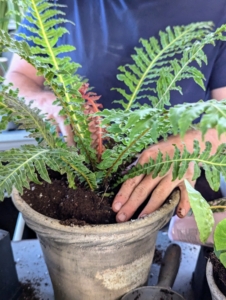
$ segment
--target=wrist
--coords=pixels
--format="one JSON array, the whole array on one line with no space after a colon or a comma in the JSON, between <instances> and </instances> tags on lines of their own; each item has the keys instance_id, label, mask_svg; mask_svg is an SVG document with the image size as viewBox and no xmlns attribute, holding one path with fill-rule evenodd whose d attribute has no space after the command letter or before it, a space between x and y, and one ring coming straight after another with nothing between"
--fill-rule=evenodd
<instances>
[{"instance_id":1,"label":"wrist","mask_svg":"<svg viewBox=\"0 0 226 300\"><path fill-rule=\"evenodd\" d=\"M189 130L182 139L179 135L172 137L169 138L169 142L177 145L177 147L181 150L182 150L184 146L184 144L189 152L193 152L194 148L194 141L196 140L198 141L200 146L201 152L206 148L206 142L210 142L212 146L211 154L215 153L219 145L223 143L226 143L226 136L222 134L221 138L218 138L218 134L216 129L214 129L210 128L203 137L201 131L197 130Z\"/></svg>"}]
</instances>

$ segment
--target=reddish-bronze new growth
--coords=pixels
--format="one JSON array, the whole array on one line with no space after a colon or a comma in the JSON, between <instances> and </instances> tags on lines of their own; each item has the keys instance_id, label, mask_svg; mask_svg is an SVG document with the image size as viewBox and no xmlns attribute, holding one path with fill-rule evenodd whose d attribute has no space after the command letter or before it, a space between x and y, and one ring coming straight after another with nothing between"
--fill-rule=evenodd
<instances>
[{"instance_id":1,"label":"reddish-bronze new growth","mask_svg":"<svg viewBox=\"0 0 226 300\"><path fill-rule=\"evenodd\" d=\"M87 92L88 90L89 85L90 84L87 83L83 84L79 91L86 102L84 108L85 108L84 112L88 115L92 115L89 118L89 130L91 133L92 142L92 146L97 152L98 161L102 160L101 159L101 155L105 149L103 145L103 141L104 139L103 135L105 131L101 126L101 117L99 116L92 116L93 113L95 113L99 112L102 107L103 107L102 104L95 102L102 96L97 96L97 94L93 92Z\"/></svg>"}]
</instances>

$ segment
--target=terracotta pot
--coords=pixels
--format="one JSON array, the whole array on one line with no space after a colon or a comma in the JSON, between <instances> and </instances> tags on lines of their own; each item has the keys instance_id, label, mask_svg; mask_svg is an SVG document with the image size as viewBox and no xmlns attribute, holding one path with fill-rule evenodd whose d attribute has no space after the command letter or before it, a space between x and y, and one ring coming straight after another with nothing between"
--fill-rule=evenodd
<instances>
[{"instance_id":1,"label":"terracotta pot","mask_svg":"<svg viewBox=\"0 0 226 300\"><path fill-rule=\"evenodd\" d=\"M213 268L212 263L208 259L206 270L206 275L208 284L211 292L212 298L212 300L222 300L226 299L226 298L221 292L215 283L213 276Z\"/></svg>"},{"instance_id":2,"label":"terracotta pot","mask_svg":"<svg viewBox=\"0 0 226 300\"><path fill-rule=\"evenodd\" d=\"M88 225L84 226L74 226L72 227L60 225L58 220L49 218L35 211L22 200L17 191L13 191L12 197L15 205L22 214L28 226L36 232L42 248L45 259L53 285L55 298L57 300L82 300L99 299L114 300L119 299L126 293L132 289L146 284L154 253L156 238L158 230L164 226L169 220L179 200L179 191L174 192L169 203L164 205L157 211L142 219L127 222L119 224L101 225L92 226Z\"/></svg>"}]
</instances>

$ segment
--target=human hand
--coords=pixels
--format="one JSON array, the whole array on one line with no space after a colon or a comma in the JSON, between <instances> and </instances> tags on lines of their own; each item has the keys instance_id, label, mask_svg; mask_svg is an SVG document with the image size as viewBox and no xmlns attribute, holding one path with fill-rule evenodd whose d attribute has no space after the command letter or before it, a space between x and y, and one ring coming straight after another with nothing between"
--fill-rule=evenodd
<instances>
[{"instance_id":1,"label":"human hand","mask_svg":"<svg viewBox=\"0 0 226 300\"><path fill-rule=\"evenodd\" d=\"M140 175L125 181L116 196L113 202L112 207L115 212L117 212L116 218L117 222L124 222L130 219L137 209L147 198L151 193L151 196L146 206L139 215L139 217L143 217L153 212L160 207L167 198L177 186L180 190L181 194L179 203L177 209L177 214L181 219L188 213L190 206L188 196L184 182L184 178L188 180L193 187L196 181L192 181L194 172L193 163L190 163L188 168L183 178L172 181L172 168L162 177L157 177L153 179L151 174L147 175ZM162 141L157 144L150 147L142 152L137 162L142 165L150 161L150 158L156 160L159 151L163 152L163 155L167 153L172 159L175 149L174 144L182 151L185 143L188 150L192 150L193 144L193 139L189 136L183 141L177 136L170 137L167 141Z\"/></svg>"},{"instance_id":2,"label":"human hand","mask_svg":"<svg viewBox=\"0 0 226 300\"><path fill-rule=\"evenodd\" d=\"M46 119L53 120L53 123L57 125L56 126L57 132L62 134L65 138L65 140L69 146L71 146L75 145L73 137L73 133L71 127L72 126L66 125L64 124L65 120L65 117L59 115L59 113L62 108L59 106L53 104L53 103L56 99L56 97L52 92L48 91L42 91L35 96L35 100L32 104L31 107L36 107L40 109L42 113L46 115ZM28 103L29 99L27 96L26 100Z\"/></svg>"}]
</instances>

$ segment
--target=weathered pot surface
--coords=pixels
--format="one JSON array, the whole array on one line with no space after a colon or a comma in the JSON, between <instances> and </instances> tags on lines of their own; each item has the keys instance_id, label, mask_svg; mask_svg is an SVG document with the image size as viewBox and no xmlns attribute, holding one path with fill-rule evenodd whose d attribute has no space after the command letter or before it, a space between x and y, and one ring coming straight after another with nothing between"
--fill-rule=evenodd
<instances>
[{"instance_id":1,"label":"weathered pot surface","mask_svg":"<svg viewBox=\"0 0 226 300\"><path fill-rule=\"evenodd\" d=\"M226 299L226 298L221 292L217 286L214 280L213 275L213 268L212 263L208 260L206 268L206 275L208 284L211 292L212 298L212 300L222 300Z\"/></svg>"},{"instance_id":2,"label":"weathered pot surface","mask_svg":"<svg viewBox=\"0 0 226 300\"><path fill-rule=\"evenodd\" d=\"M41 245L45 259L53 285L55 298L57 300L82 300L99 299L114 300L119 299L127 292L137 287L145 285L147 281L154 253L157 233L169 220L179 200L179 191L175 191L170 198L169 202L153 213L142 219L135 220L119 224L74 226L73 227L61 225L59 221L45 216L35 211L21 198L16 190L14 190L12 196L14 204L22 214L28 226L36 232Z\"/></svg>"}]
</instances>

